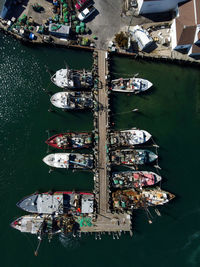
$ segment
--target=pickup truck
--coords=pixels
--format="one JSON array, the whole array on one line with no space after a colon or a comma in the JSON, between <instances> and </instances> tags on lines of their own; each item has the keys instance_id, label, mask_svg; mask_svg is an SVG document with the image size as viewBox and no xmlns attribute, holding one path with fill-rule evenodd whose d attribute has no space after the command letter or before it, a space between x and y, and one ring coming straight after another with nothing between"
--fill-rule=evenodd
<instances>
[{"instance_id":1,"label":"pickup truck","mask_svg":"<svg viewBox=\"0 0 200 267\"><path fill-rule=\"evenodd\" d=\"M80 21L83 21L89 17L96 9L91 5L92 6L89 6L83 10L83 11L79 13L78 17Z\"/></svg>"}]
</instances>

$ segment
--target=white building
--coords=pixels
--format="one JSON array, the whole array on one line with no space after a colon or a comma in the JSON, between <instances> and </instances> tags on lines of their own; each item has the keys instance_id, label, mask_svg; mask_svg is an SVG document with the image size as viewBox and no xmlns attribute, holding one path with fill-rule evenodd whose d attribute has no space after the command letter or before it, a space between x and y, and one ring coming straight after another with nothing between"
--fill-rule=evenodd
<instances>
[{"instance_id":1,"label":"white building","mask_svg":"<svg viewBox=\"0 0 200 267\"><path fill-rule=\"evenodd\" d=\"M137 0L138 4L138 12L139 14L143 14L156 13L167 12L171 10L175 10L177 7L179 3L187 1L188 0Z\"/></svg>"},{"instance_id":2,"label":"white building","mask_svg":"<svg viewBox=\"0 0 200 267\"><path fill-rule=\"evenodd\" d=\"M151 37L148 32L138 25L133 27L134 26L129 27L129 30L133 37L137 43L140 50L145 50L149 48L153 43L153 39Z\"/></svg>"}]
</instances>

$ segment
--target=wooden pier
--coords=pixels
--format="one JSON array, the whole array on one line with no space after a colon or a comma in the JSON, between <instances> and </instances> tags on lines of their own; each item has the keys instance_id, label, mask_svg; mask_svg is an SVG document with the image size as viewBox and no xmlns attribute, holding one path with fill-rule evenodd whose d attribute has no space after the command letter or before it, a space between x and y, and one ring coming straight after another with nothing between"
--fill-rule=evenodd
<instances>
[{"instance_id":1,"label":"wooden pier","mask_svg":"<svg viewBox=\"0 0 200 267\"><path fill-rule=\"evenodd\" d=\"M95 100L98 106L96 113L98 140L96 146L97 150L95 154L96 162L96 170L95 177L94 181L95 183L94 187L96 188L95 194L97 202L97 209L96 218L93 223L93 225L89 227L82 227L81 230L83 232L117 232L121 233L123 231L127 232L128 230L132 235L131 226L131 219L130 215L125 213L123 214L111 213L109 206L110 194L109 181L110 173L109 150L109 144L107 144L108 137L109 115L109 94L107 84L107 77L109 73L108 64L108 52L103 50L96 50L97 55L98 75L99 85L95 95Z\"/></svg>"}]
</instances>

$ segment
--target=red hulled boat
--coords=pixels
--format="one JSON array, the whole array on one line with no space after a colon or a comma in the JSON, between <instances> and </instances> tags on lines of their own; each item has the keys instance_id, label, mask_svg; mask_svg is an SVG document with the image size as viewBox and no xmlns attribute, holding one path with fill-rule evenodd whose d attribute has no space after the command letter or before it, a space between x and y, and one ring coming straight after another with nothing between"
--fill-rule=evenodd
<instances>
[{"instance_id":1,"label":"red hulled boat","mask_svg":"<svg viewBox=\"0 0 200 267\"><path fill-rule=\"evenodd\" d=\"M81 133L72 132L68 133L63 133L57 134L49 138L46 142L49 145L55 148L62 149L70 149L85 148L89 148L92 144L93 140L92 135L92 133Z\"/></svg>"}]
</instances>

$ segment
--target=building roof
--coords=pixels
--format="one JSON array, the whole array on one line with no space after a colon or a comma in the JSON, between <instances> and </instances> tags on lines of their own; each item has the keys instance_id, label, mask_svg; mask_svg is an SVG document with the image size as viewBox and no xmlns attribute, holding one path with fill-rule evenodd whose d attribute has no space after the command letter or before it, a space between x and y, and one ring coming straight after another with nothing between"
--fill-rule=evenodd
<instances>
[{"instance_id":1,"label":"building roof","mask_svg":"<svg viewBox=\"0 0 200 267\"><path fill-rule=\"evenodd\" d=\"M196 26L186 26L188 27L183 27L181 33L179 35L179 40L177 37L177 45L182 45L193 44L194 42L196 30Z\"/></svg>"},{"instance_id":2,"label":"building roof","mask_svg":"<svg viewBox=\"0 0 200 267\"><path fill-rule=\"evenodd\" d=\"M132 26L129 28L134 38L138 44L139 48L142 50L146 48L152 44L153 40L149 35L147 31L139 26L140 25L135 25L137 26Z\"/></svg>"},{"instance_id":3,"label":"building roof","mask_svg":"<svg viewBox=\"0 0 200 267\"><path fill-rule=\"evenodd\" d=\"M200 24L200 0L196 0L196 14L197 24Z\"/></svg>"},{"instance_id":4,"label":"building roof","mask_svg":"<svg viewBox=\"0 0 200 267\"><path fill-rule=\"evenodd\" d=\"M81 204L81 212L84 213L93 213L94 197L95 196L87 195L82 195Z\"/></svg>"},{"instance_id":5,"label":"building roof","mask_svg":"<svg viewBox=\"0 0 200 267\"><path fill-rule=\"evenodd\" d=\"M181 23L179 19L176 19L175 23L176 21L176 33L177 45L179 41L183 30L184 29L184 25Z\"/></svg>"},{"instance_id":6,"label":"building roof","mask_svg":"<svg viewBox=\"0 0 200 267\"><path fill-rule=\"evenodd\" d=\"M196 0L189 0L189 1L179 7L179 17L176 19L180 19L179 20L183 25L188 26L192 26L196 24L195 21L195 16L194 1Z\"/></svg>"},{"instance_id":7,"label":"building roof","mask_svg":"<svg viewBox=\"0 0 200 267\"><path fill-rule=\"evenodd\" d=\"M190 0L183 4L184 5L179 6L179 15L176 19L176 41L178 46L180 45L184 45L193 44L195 40L196 29L197 23L197 16L198 10L197 12L198 6L197 8L196 3L200 4L200 0Z\"/></svg>"},{"instance_id":8,"label":"building roof","mask_svg":"<svg viewBox=\"0 0 200 267\"><path fill-rule=\"evenodd\" d=\"M54 33L63 34L69 35L70 30L70 26L58 24L51 23L49 26L49 31Z\"/></svg>"},{"instance_id":9,"label":"building roof","mask_svg":"<svg viewBox=\"0 0 200 267\"><path fill-rule=\"evenodd\" d=\"M191 55L192 54L200 54L200 46L194 44L192 47Z\"/></svg>"}]
</instances>

